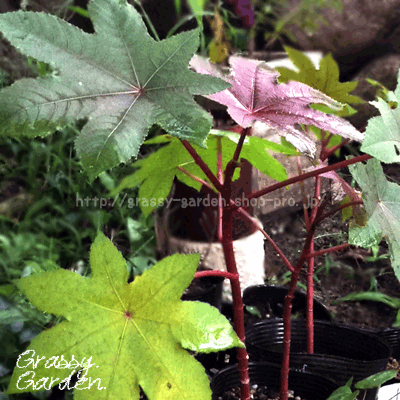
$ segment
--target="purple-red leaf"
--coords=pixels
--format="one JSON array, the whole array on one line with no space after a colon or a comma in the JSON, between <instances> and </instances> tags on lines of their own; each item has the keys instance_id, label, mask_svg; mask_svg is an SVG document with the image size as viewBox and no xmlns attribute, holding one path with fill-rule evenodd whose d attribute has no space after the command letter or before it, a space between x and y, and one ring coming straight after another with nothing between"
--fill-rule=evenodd
<instances>
[{"instance_id":1,"label":"purple-red leaf","mask_svg":"<svg viewBox=\"0 0 400 400\"><path fill-rule=\"evenodd\" d=\"M250 0L228 0L228 2L235 5L235 9L236 13L242 21L243 25L248 28L252 27L254 25L255 19L253 8L252 8Z\"/></svg>"},{"instance_id":2,"label":"purple-red leaf","mask_svg":"<svg viewBox=\"0 0 400 400\"><path fill-rule=\"evenodd\" d=\"M191 65L197 72L221 77L231 84L231 88L225 90L207 97L228 107L228 112L234 121L243 127L250 127L256 121L260 121L274 128L301 151L314 157L316 153L316 146L312 139L295 124L313 125L319 128L352 140L362 141L364 135L353 127L350 123L343 119L311 108L310 104L322 104L332 109L341 110L341 104L319 91L299 82L292 81L282 84L276 84L279 73L266 67L262 61L252 60L236 57L231 57L230 62L232 70L230 75L225 76L207 60L194 55L191 61Z\"/></svg>"}]
</instances>

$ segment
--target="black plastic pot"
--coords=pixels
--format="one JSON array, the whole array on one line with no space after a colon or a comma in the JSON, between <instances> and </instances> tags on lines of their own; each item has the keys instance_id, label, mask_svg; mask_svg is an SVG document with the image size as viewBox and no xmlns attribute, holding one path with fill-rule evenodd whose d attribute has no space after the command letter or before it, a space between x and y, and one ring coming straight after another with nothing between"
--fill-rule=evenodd
<instances>
[{"instance_id":1,"label":"black plastic pot","mask_svg":"<svg viewBox=\"0 0 400 400\"><path fill-rule=\"evenodd\" d=\"M243 301L246 306L256 306L261 311L262 315L269 315L273 317L282 318L283 314L285 298L289 289L281 286L275 286L259 285L248 287L243 294ZM307 306L306 299L307 301L306 294L300 290L296 290L294 296L292 307L292 315L299 313L305 318ZM321 320L332 321L332 318L329 312L322 303L315 299L313 300L314 320Z\"/></svg>"},{"instance_id":2,"label":"black plastic pot","mask_svg":"<svg viewBox=\"0 0 400 400\"><path fill-rule=\"evenodd\" d=\"M389 344L392 349L392 357L396 359L396 360L400 362L400 328L389 328L382 331L377 332L378 337L385 341L385 342Z\"/></svg>"},{"instance_id":3,"label":"black plastic pot","mask_svg":"<svg viewBox=\"0 0 400 400\"><path fill-rule=\"evenodd\" d=\"M314 354L306 354L306 341L307 333L305 320L291 320L291 342L290 367L302 369L329 377L340 385L344 385L353 376L355 383L371 375L385 370L391 354L391 348L376 336L355 328L323 321L315 321L314 328ZM282 360L283 342L283 319L278 319L262 321L256 324L246 332L246 343L251 361L268 361L280 364ZM375 399L377 390L368 390L365 399Z\"/></svg>"},{"instance_id":4,"label":"black plastic pot","mask_svg":"<svg viewBox=\"0 0 400 400\"><path fill-rule=\"evenodd\" d=\"M219 309L221 308L222 300L222 286L224 279L223 277L204 277L202 278L195 278L192 283L184 293L181 298L182 300L191 301L201 301L209 304Z\"/></svg>"},{"instance_id":5,"label":"black plastic pot","mask_svg":"<svg viewBox=\"0 0 400 400\"><path fill-rule=\"evenodd\" d=\"M310 400L326 400L332 392L339 387L335 382L328 378L308 372L297 371L291 369L289 372L289 389L293 391L295 396L300 396L305 399ZM266 362L259 362L257 363L249 363L249 368L250 384L255 386L255 384L269 387L279 391L280 385L280 379L281 369L280 365ZM237 365L233 365L221 371L213 377L211 382L212 396L212 400L216 400L226 392L235 387L239 386L239 374Z\"/></svg>"},{"instance_id":6,"label":"black plastic pot","mask_svg":"<svg viewBox=\"0 0 400 400\"><path fill-rule=\"evenodd\" d=\"M377 336L387 343L391 347L392 353L392 357L400 363L400 328L388 328L384 330L376 332ZM396 376L395 378L388 381L383 384L383 386L391 385L399 382Z\"/></svg>"}]
</instances>

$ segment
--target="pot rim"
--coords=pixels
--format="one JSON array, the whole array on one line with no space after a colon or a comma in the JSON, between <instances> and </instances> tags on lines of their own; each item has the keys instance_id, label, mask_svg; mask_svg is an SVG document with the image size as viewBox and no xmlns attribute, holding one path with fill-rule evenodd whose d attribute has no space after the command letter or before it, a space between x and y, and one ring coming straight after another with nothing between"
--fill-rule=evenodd
<instances>
[{"instance_id":1,"label":"pot rim","mask_svg":"<svg viewBox=\"0 0 400 400\"><path fill-rule=\"evenodd\" d=\"M292 391L293 389L296 395L296 383L304 383L304 379L313 378L323 383L320 385L332 389L330 392L332 392L340 386L337 382L323 375L311 372L293 368L289 368L289 388L292 381ZM235 374L237 379L237 386L240 385L239 378L238 365L236 364L224 368L212 377L210 386L214 397L215 393L215 382L222 376L228 374L231 379L229 379L227 386L230 385L232 380L235 379ZM254 382L258 377L250 376L260 368L264 369L275 369L275 375L277 372L280 377L281 365L276 363L260 361L262 362L249 362L249 370L250 380ZM278 390L280 386L280 380L274 380L273 383L268 385ZM259 384L267 387L267 384L261 383ZM267 376L264 372L261 376ZM224 378L222 382L227 382ZM217 391L216 395L220 395ZM303 385L303 390L305 390Z\"/></svg>"},{"instance_id":2,"label":"pot rim","mask_svg":"<svg viewBox=\"0 0 400 400\"><path fill-rule=\"evenodd\" d=\"M378 364L389 359L392 354L392 349L387 342L381 339L378 335L363 331L362 328L356 328L343 324L339 324L335 322L315 320L313 325L322 328L332 328L332 334L323 341L322 347L332 340L336 341L329 347L333 351L325 353L321 352L312 354L308 354L305 350L291 352L296 359L308 360L330 360L334 363L335 359L339 364L345 362L352 363L361 366L372 364ZM284 326L282 317L269 320L263 320L254 324L246 330L246 342L249 349L253 348L253 354L256 349L267 354L281 354L283 353L275 348L276 345L282 346ZM350 338L345 334L348 333L352 332L361 337L351 338L354 343L360 343L360 340L368 338L372 343L376 343L379 347L375 346L374 353L367 353L358 345L355 355L347 357L342 355L344 349L352 347L352 342L346 340ZM292 319L292 343L298 343L306 338L306 320ZM297 331L298 335L293 336L295 326L302 328ZM364 359L360 357L361 352L371 356ZM277 337L278 332L273 331L279 331L280 336ZM265 328L264 332L261 328ZM338 352L337 356L334 352Z\"/></svg>"}]
</instances>

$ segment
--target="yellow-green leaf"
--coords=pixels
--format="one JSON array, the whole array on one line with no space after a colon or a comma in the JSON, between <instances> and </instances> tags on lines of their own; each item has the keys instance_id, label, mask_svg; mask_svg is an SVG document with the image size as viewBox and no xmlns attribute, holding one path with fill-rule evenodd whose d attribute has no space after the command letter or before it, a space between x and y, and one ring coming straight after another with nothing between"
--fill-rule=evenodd
<instances>
[{"instance_id":1,"label":"yellow-green leaf","mask_svg":"<svg viewBox=\"0 0 400 400\"><path fill-rule=\"evenodd\" d=\"M127 283L128 275L124 258L104 235L99 234L91 248L90 258L92 277L84 277L64 269L28 277L15 282L18 287L38 309L65 318L60 324L44 331L33 339L27 351L21 354L13 373L8 392L15 393L48 388L61 383L65 385L69 376L80 370L79 389L74 392L76 400L87 399L91 400L114 399L139 400L139 385L151 400L211 400L209 381L202 367L184 348L200 352L217 351L243 345L234 332L229 322L214 308L201 302L182 302L180 297L193 278L200 259L199 255L175 255L164 259L130 283Z\"/></svg>"}]
</instances>

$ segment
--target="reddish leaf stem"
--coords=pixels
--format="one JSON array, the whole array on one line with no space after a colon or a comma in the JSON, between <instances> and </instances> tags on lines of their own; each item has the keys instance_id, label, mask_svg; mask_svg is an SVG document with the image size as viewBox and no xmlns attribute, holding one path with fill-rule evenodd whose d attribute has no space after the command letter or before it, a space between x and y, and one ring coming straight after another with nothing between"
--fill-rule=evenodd
<instances>
[{"instance_id":1,"label":"reddish leaf stem","mask_svg":"<svg viewBox=\"0 0 400 400\"><path fill-rule=\"evenodd\" d=\"M223 231L221 244L224 252L226 265L228 272L238 275L233 246L232 227L232 218L233 210L230 206L229 208L222 208L222 221ZM243 305L239 278L230 280L232 293L234 314L234 325L235 331L241 341L245 344L245 331ZM241 134L238 144L237 144L233 158L228 164L226 168L223 186L223 191L220 192L226 204L230 204L231 200L232 190L231 184L233 175L235 170L238 166L238 161L248 129L244 129ZM248 354L246 348L237 348L238 367L241 387L241 400L250 400L250 384L248 366Z\"/></svg>"},{"instance_id":2,"label":"reddish leaf stem","mask_svg":"<svg viewBox=\"0 0 400 400\"><path fill-rule=\"evenodd\" d=\"M359 201L354 201L341 205L337 207L333 210L324 214L317 219L316 219L315 223L317 224L328 217L336 213L342 209L352 206L352 207L355 206L362 205L363 203L364 202L360 199Z\"/></svg>"},{"instance_id":3,"label":"reddish leaf stem","mask_svg":"<svg viewBox=\"0 0 400 400\"><path fill-rule=\"evenodd\" d=\"M307 256L308 258L320 256L325 254L339 251L344 249L350 246L350 244L349 243L345 243L340 245L335 246L325 249L318 250L311 253Z\"/></svg>"},{"instance_id":4,"label":"reddish leaf stem","mask_svg":"<svg viewBox=\"0 0 400 400\"><path fill-rule=\"evenodd\" d=\"M251 129L252 128L246 128L241 131L241 132L238 144L237 144L234 155L232 159L227 165L226 169L225 170L225 179L224 184L225 188L230 187L232 180L233 175L236 168L239 167L239 163L238 163L240 155L246 136L250 133Z\"/></svg>"},{"instance_id":5,"label":"reddish leaf stem","mask_svg":"<svg viewBox=\"0 0 400 400\"><path fill-rule=\"evenodd\" d=\"M232 280L236 280L239 279L239 275L230 273L230 272L218 270L210 270L206 271L200 271L196 272L194 276L195 278L212 277L221 277Z\"/></svg>"},{"instance_id":6,"label":"reddish leaf stem","mask_svg":"<svg viewBox=\"0 0 400 400\"><path fill-rule=\"evenodd\" d=\"M322 131L321 133L321 140L322 148L325 149L326 149L327 146L333 135L334 134L329 133L328 135L322 135Z\"/></svg>"},{"instance_id":7,"label":"reddish leaf stem","mask_svg":"<svg viewBox=\"0 0 400 400\"><path fill-rule=\"evenodd\" d=\"M271 245L281 258L283 262L289 271L293 272L294 268L290 262L286 257L282 251L274 241L255 220L251 217L249 213L241 207L236 210L245 217L254 226L261 232ZM210 184L200 178L199 178L185 170L181 167L177 167L180 171L195 180L201 183L206 187L212 190L212 188ZM230 207L235 206L235 202L231 199L229 201ZM222 206L223 202L221 197L219 207L222 213ZM218 225L222 224L222 218L218 217Z\"/></svg>"},{"instance_id":8,"label":"reddish leaf stem","mask_svg":"<svg viewBox=\"0 0 400 400\"><path fill-rule=\"evenodd\" d=\"M217 153L218 151L217 158L217 178L220 183L223 184L222 158L221 137L217 137ZM222 234L223 230L222 219L222 206L223 208L222 201L222 195L219 191L218 194L218 206L217 237L219 242L222 242Z\"/></svg>"},{"instance_id":9,"label":"reddish leaf stem","mask_svg":"<svg viewBox=\"0 0 400 400\"><path fill-rule=\"evenodd\" d=\"M315 261L315 257L311 257L308 259L307 274L307 302L306 317L307 339L307 354L314 354L314 325L313 302L314 289L313 282L314 269ZM310 243L309 249L309 253L313 254L314 250L314 243L315 241L313 236Z\"/></svg>"},{"instance_id":10,"label":"reddish leaf stem","mask_svg":"<svg viewBox=\"0 0 400 400\"><path fill-rule=\"evenodd\" d=\"M178 166L177 169L186 175L190 177L194 180L211 189L212 190L213 190L212 186L207 182L189 172L182 168L183 167Z\"/></svg>"},{"instance_id":11,"label":"reddish leaf stem","mask_svg":"<svg viewBox=\"0 0 400 400\"><path fill-rule=\"evenodd\" d=\"M303 212L304 216L305 224L306 229L308 229L309 223L309 217L307 207L307 201L305 191L305 186L304 181L300 181L301 190L302 196ZM296 161L298 173L300 175L302 174L302 170L300 162L300 157L296 157Z\"/></svg>"},{"instance_id":12,"label":"reddish leaf stem","mask_svg":"<svg viewBox=\"0 0 400 400\"><path fill-rule=\"evenodd\" d=\"M223 212L222 216L223 222L223 234L222 243L227 269L230 273L238 276L237 268L234 253L232 235L232 210L223 208ZM234 329L240 340L245 344L245 335L244 320L243 303L242 299L239 279L231 279L231 285L233 302L234 316ZM241 386L241 400L250 400L250 383L248 371L248 355L245 348L238 348L237 351L238 367Z\"/></svg>"},{"instance_id":13,"label":"reddish leaf stem","mask_svg":"<svg viewBox=\"0 0 400 400\"><path fill-rule=\"evenodd\" d=\"M315 170L300 175L275 184L250 194L246 197L249 201L254 198L260 197L281 188L292 184L333 170L337 170L348 166L356 163L368 160L372 158L370 155L366 154L361 156L356 157L336 163L332 165ZM239 208L235 204L236 209Z\"/></svg>"},{"instance_id":14,"label":"reddish leaf stem","mask_svg":"<svg viewBox=\"0 0 400 400\"><path fill-rule=\"evenodd\" d=\"M225 188L219 181L190 144L186 141L182 141L183 145L192 156L197 165L198 165L223 197L225 204L230 204L230 207L221 207L222 215L218 217L222 219L222 227L223 227L221 244L223 248L227 270L232 275L230 280L231 284L232 292L234 315L234 328L237 335L242 342L245 343L245 335L244 320L243 303L241 293L240 284L233 247L232 228L232 214L234 210L231 203L235 204L231 199L231 185ZM241 385L241 400L250 400L250 385L248 370L248 356L246 348L237 348L238 367Z\"/></svg>"},{"instance_id":15,"label":"reddish leaf stem","mask_svg":"<svg viewBox=\"0 0 400 400\"><path fill-rule=\"evenodd\" d=\"M311 256L308 260L307 277L307 306L306 315L307 337L307 351L310 355L314 353L314 327L313 304L313 281L315 258ZM318 211L321 198L321 179L320 175L315 177L315 182L314 203L311 212L308 229L311 229L312 224L314 224L315 219L317 211ZM314 252L314 244L315 240L313 234L310 240L309 250L308 253L311 254Z\"/></svg>"},{"instance_id":16,"label":"reddish leaf stem","mask_svg":"<svg viewBox=\"0 0 400 400\"><path fill-rule=\"evenodd\" d=\"M350 139L343 139L341 143L329 149L324 148L321 152L320 156L320 160L323 161L324 161L337 151L339 149L345 145L350 142Z\"/></svg>"},{"instance_id":17,"label":"reddish leaf stem","mask_svg":"<svg viewBox=\"0 0 400 400\"><path fill-rule=\"evenodd\" d=\"M245 210L240 207L239 209L238 207L238 212L242 214L245 217L261 232L281 258L288 270L292 272L294 271L294 268L290 262L274 241L264 230ZM230 204L234 204L233 200Z\"/></svg>"},{"instance_id":18,"label":"reddish leaf stem","mask_svg":"<svg viewBox=\"0 0 400 400\"><path fill-rule=\"evenodd\" d=\"M190 154L196 163L202 170L210 181L218 191L222 191L224 190L223 186L218 180L207 165L201 158L194 148L193 148L189 142L185 140L181 140L181 142L186 149Z\"/></svg>"},{"instance_id":19,"label":"reddish leaf stem","mask_svg":"<svg viewBox=\"0 0 400 400\"><path fill-rule=\"evenodd\" d=\"M312 220L310 228L307 232L306 240L300 257L296 265L292 274L288 293L285 298L284 313L283 323L284 323L283 357L281 372L281 377L280 400L288 400L288 387L289 365L290 350L291 328L291 319L290 319L292 307L292 303L294 296L294 292L296 288L299 275L305 260L310 256L310 245L314 235L315 229L315 225ZM318 218L321 211L321 206L317 211L315 218Z\"/></svg>"},{"instance_id":20,"label":"reddish leaf stem","mask_svg":"<svg viewBox=\"0 0 400 400\"><path fill-rule=\"evenodd\" d=\"M294 297L294 293L301 268L299 268L296 266L294 271L291 276L291 280L288 292L285 298L284 314L283 323L284 324L283 355L281 370L281 376L280 399L283 400L288 400L288 392L289 384L288 380L289 374L289 362L290 350L291 328L291 319L290 319L292 307L292 301Z\"/></svg>"},{"instance_id":21,"label":"reddish leaf stem","mask_svg":"<svg viewBox=\"0 0 400 400\"><path fill-rule=\"evenodd\" d=\"M255 220L240 206L237 208L238 212L242 214L249 221L261 232L281 258L283 262L290 272L295 271L292 265L281 250L273 240ZM212 187L205 181L199 178L185 170L181 167L177 167L180 171L195 180L201 183L208 188L212 189ZM219 210L222 214L222 196L219 191ZM229 198L229 204L231 208L235 206L235 202ZM218 226L222 225L222 217L218 216ZM201 167L202 166L198 164Z\"/></svg>"}]
</instances>

